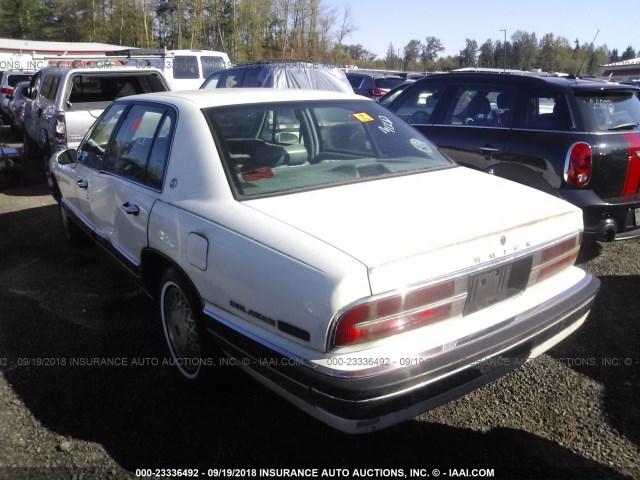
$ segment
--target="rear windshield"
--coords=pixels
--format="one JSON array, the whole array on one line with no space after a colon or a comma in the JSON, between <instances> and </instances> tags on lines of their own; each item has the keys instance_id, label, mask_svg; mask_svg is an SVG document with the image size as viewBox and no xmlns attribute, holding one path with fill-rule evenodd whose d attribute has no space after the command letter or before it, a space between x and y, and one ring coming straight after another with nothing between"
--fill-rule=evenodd
<instances>
[{"instance_id":1,"label":"rear windshield","mask_svg":"<svg viewBox=\"0 0 640 480\"><path fill-rule=\"evenodd\" d=\"M374 102L354 101L310 102L280 103L210 108L203 111L221 145L221 155L224 159L234 187L241 197L255 197L364 181L376 178L404 175L452 166L451 162L439 153L433 145L417 131L383 107Z\"/></svg>"},{"instance_id":2,"label":"rear windshield","mask_svg":"<svg viewBox=\"0 0 640 480\"><path fill-rule=\"evenodd\" d=\"M10 75L7 80L9 85L13 87L15 87L18 83L26 81L30 81L31 75Z\"/></svg>"},{"instance_id":3,"label":"rear windshield","mask_svg":"<svg viewBox=\"0 0 640 480\"><path fill-rule=\"evenodd\" d=\"M145 74L141 73L131 74L111 74L81 73L73 76L71 89L68 100L70 104L69 108L76 107L81 104L110 102L116 99L135 94L147 93L168 90L158 73L151 73Z\"/></svg>"},{"instance_id":4,"label":"rear windshield","mask_svg":"<svg viewBox=\"0 0 640 480\"><path fill-rule=\"evenodd\" d=\"M405 82L405 80L401 78L374 78L375 87L383 89L391 89L398 85L399 85Z\"/></svg>"},{"instance_id":5,"label":"rear windshield","mask_svg":"<svg viewBox=\"0 0 640 480\"><path fill-rule=\"evenodd\" d=\"M586 128L590 131L617 131L632 130L636 128L640 125L640 101L634 92L609 92L605 90L600 92L585 94L576 94L575 98Z\"/></svg>"}]
</instances>

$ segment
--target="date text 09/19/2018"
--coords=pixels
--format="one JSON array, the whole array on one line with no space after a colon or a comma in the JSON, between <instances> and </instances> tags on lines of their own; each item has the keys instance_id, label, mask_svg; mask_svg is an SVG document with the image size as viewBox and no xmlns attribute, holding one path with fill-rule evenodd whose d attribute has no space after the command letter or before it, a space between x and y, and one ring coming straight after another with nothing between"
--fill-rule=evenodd
<instances>
[{"instance_id":1,"label":"date text 09/19/2018","mask_svg":"<svg viewBox=\"0 0 640 480\"><path fill-rule=\"evenodd\" d=\"M408 469L398 468L325 468L321 469L317 468L213 468L204 470L196 469L135 469L135 477L151 477L160 478L164 477L207 478L337 478L436 478L441 476L458 477L491 478L495 476L495 470L490 468L458 469L440 470L436 468L412 468Z\"/></svg>"}]
</instances>

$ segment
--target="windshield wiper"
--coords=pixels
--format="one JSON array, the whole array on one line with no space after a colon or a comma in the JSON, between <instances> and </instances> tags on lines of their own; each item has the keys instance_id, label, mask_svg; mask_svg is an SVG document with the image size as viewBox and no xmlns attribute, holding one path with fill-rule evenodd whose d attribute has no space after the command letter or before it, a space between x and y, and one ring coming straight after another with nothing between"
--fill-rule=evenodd
<instances>
[{"instance_id":1,"label":"windshield wiper","mask_svg":"<svg viewBox=\"0 0 640 480\"><path fill-rule=\"evenodd\" d=\"M622 124L612 127L608 129L609 131L624 130L631 130L639 126L640 124L636 122L637 123L628 123Z\"/></svg>"}]
</instances>

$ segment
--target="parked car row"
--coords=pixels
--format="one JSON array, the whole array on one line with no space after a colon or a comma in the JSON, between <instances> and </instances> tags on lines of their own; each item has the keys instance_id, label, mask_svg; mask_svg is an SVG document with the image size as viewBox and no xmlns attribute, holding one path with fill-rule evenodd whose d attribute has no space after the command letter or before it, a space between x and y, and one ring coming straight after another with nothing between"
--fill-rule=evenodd
<instances>
[{"instance_id":1,"label":"parked car row","mask_svg":"<svg viewBox=\"0 0 640 480\"><path fill-rule=\"evenodd\" d=\"M10 105L12 99L16 98L16 93L15 90L20 83L30 80L32 74L30 73L17 70L11 70L7 71L0 71L0 112L2 123L8 123L13 127L17 126L16 123L16 118L11 113L11 109ZM20 98L19 94L17 98Z\"/></svg>"}]
</instances>

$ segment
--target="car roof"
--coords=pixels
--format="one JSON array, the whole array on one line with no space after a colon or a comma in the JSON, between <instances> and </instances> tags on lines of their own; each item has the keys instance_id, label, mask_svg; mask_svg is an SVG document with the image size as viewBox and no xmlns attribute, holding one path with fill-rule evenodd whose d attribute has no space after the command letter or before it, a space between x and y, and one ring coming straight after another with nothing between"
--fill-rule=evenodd
<instances>
[{"instance_id":1,"label":"car roof","mask_svg":"<svg viewBox=\"0 0 640 480\"><path fill-rule=\"evenodd\" d=\"M390 73L372 72L347 72L346 75L349 76L367 77L380 78L395 78L405 80L401 76L394 74Z\"/></svg>"},{"instance_id":2,"label":"car roof","mask_svg":"<svg viewBox=\"0 0 640 480\"><path fill-rule=\"evenodd\" d=\"M229 68L258 67L271 67L275 68L284 66L287 67L312 68L337 68L332 65L322 64L304 60L263 60L259 61L255 61L239 63Z\"/></svg>"},{"instance_id":3,"label":"car roof","mask_svg":"<svg viewBox=\"0 0 640 480\"><path fill-rule=\"evenodd\" d=\"M207 89L163 92L159 92L128 96L117 100L118 102L137 101L153 101L177 105L190 103L194 104L199 108L206 108L219 106L292 101L339 100L372 101L357 94L339 92L327 90L295 89L233 88L205 90Z\"/></svg>"},{"instance_id":4,"label":"car roof","mask_svg":"<svg viewBox=\"0 0 640 480\"><path fill-rule=\"evenodd\" d=\"M640 89L633 86L596 80L570 76L557 76L533 74L521 74L478 72L451 72L431 75L418 80L414 84L427 84L443 80L448 81L456 81L482 83L490 84L495 83L518 86L551 86L559 90L568 91L618 90L631 91Z\"/></svg>"},{"instance_id":5,"label":"car roof","mask_svg":"<svg viewBox=\"0 0 640 480\"><path fill-rule=\"evenodd\" d=\"M71 73L82 72L89 74L96 72L99 73L106 73L110 72L117 73L141 71L156 71L162 73L159 69L152 67L146 67L142 69L138 66L108 66L104 67L82 66L48 66L39 71L45 73L53 72L63 74L69 72Z\"/></svg>"}]
</instances>

